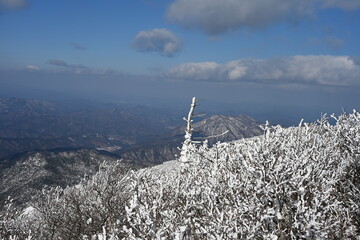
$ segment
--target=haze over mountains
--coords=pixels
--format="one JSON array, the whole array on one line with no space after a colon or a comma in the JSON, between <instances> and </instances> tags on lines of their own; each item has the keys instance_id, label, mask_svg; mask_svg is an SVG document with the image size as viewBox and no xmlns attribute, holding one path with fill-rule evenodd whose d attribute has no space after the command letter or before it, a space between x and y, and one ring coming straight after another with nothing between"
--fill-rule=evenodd
<instances>
[{"instance_id":1,"label":"haze over mountains","mask_svg":"<svg viewBox=\"0 0 360 240\"><path fill-rule=\"evenodd\" d=\"M75 103L62 104L32 99L12 98L0 98L0 145L0 158L8 158L20 153L38 150L65 149L74 149L81 148L102 150L119 154L131 149L152 145L160 145L167 144L179 146L183 140L184 124L181 118L186 114L175 110L160 109L138 106L129 106L114 103L105 105L87 105ZM227 134L218 138L210 139L210 143L218 141L227 141L259 135L261 131L256 121L246 116L233 117L221 115L215 115L199 121L194 126L199 137L214 136L229 130Z\"/></svg>"},{"instance_id":2,"label":"haze over mountains","mask_svg":"<svg viewBox=\"0 0 360 240\"><path fill-rule=\"evenodd\" d=\"M75 104L68 106L59 105L51 102L28 99L11 98L7 99L2 98L0 101L0 143L2 147L0 149L0 158L28 151L39 150L45 150L59 148L89 148L120 149L133 144L147 141L155 135L163 134L169 128L173 127L180 121L170 112L168 113L159 109L149 109L142 107L126 107L118 104L103 106L76 106Z\"/></svg>"},{"instance_id":3,"label":"haze over mountains","mask_svg":"<svg viewBox=\"0 0 360 240\"><path fill-rule=\"evenodd\" d=\"M219 141L224 142L261 135L263 132L258 123L253 119L245 115L237 116L214 115L193 124L194 133L194 137L199 140L203 140L207 139L209 144L211 145ZM134 162L141 165L149 166L161 163L165 161L173 160L175 156L179 156L179 149L184 139L185 126L181 126L171 131L167 134L158 139L155 143L139 146L122 151L120 150L115 152L120 152L122 157L125 161ZM212 135L214 137L207 138Z\"/></svg>"},{"instance_id":4,"label":"haze over mountains","mask_svg":"<svg viewBox=\"0 0 360 240\"><path fill-rule=\"evenodd\" d=\"M28 201L46 185L63 187L74 185L86 176L90 176L97 172L100 162L114 162L120 159L125 166L130 166L134 168L151 166L175 159L184 139L184 122L181 117L186 114L175 110L160 109L140 106L132 106L116 103L107 104L61 103L33 99L11 98L0 98L0 171L1 175L0 184L0 202L6 201L7 196L12 196L17 203L24 203ZM262 134L262 130L254 119L244 115L238 116L214 115L207 118L199 118L194 125L194 129L196 137L203 140L209 136L219 136L208 139L210 145L220 141L230 141Z\"/></svg>"}]
</instances>

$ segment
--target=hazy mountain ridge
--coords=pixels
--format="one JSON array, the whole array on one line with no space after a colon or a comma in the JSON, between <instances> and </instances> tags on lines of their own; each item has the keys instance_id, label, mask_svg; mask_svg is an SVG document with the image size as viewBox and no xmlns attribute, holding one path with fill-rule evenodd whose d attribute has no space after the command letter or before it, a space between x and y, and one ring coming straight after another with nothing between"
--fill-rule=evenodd
<instances>
[{"instance_id":1,"label":"hazy mountain ridge","mask_svg":"<svg viewBox=\"0 0 360 240\"><path fill-rule=\"evenodd\" d=\"M140 114L134 114L129 111L125 111L119 107L104 107L101 109L82 109L69 111L60 106L44 101L29 99L22 99L12 98L8 100L2 99L2 105L0 105L0 111L2 114L0 120L3 124L0 130L0 136L4 137L19 138L58 137L91 134L101 134L109 136L126 135L133 135L134 137L154 132L163 131L161 125L156 122L157 118L152 120ZM135 126L137 131L134 130Z\"/></svg>"},{"instance_id":2,"label":"hazy mountain ridge","mask_svg":"<svg viewBox=\"0 0 360 240\"><path fill-rule=\"evenodd\" d=\"M12 97L14 98L0 98L0 113L17 113L21 112L26 113L40 113L44 112L48 113L50 111L54 111L56 107L53 103L46 101L42 100L30 99L16 98Z\"/></svg>"},{"instance_id":3,"label":"hazy mountain ridge","mask_svg":"<svg viewBox=\"0 0 360 240\"><path fill-rule=\"evenodd\" d=\"M210 145L215 143L219 141L223 142L235 140L257 136L263 134L263 130L260 128L260 124L253 119L248 116L244 115L236 116L214 115L201 121L193 124L194 132L197 135L201 135L198 137L219 136L217 137L209 138L208 141ZM184 126L181 130L185 130ZM222 134L226 132L226 134Z\"/></svg>"},{"instance_id":4,"label":"hazy mountain ridge","mask_svg":"<svg viewBox=\"0 0 360 240\"><path fill-rule=\"evenodd\" d=\"M11 98L8 99L0 98L0 142L2 146L0 149L0 159L9 156L23 152L35 150L47 150L57 148L107 148L120 149L127 146L139 143L146 143L173 127L175 123L172 113L167 114L161 110L142 107L127 107L115 105L103 105L95 107L69 107L45 101L29 99Z\"/></svg>"},{"instance_id":5,"label":"hazy mountain ridge","mask_svg":"<svg viewBox=\"0 0 360 240\"><path fill-rule=\"evenodd\" d=\"M81 179L85 174L90 175L96 172L99 165L102 161L113 161L121 158L123 163L142 167L156 165L176 158L179 154L179 149L184 139L184 127L179 127L164 134L148 136L152 143L146 140L146 135L140 135L146 131L146 119L156 117L156 113L150 109L140 107L134 108L135 114L116 108L100 110L111 114L100 115L97 110L90 111L86 110L78 112L71 111L72 115L60 110L54 110L57 106L47 102L19 99L10 99L11 104L3 104L3 108L25 118L17 121L27 122L31 126L34 114L42 121L48 120L50 116L61 122L58 117L69 116L67 124L75 128L83 124L81 129L71 135L61 137L45 136L30 138L25 137L17 138L0 138L1 152L4 155L18 154L3 159L0 163L1 183L4 189L0 193L0 201L10 195L16 198L18 202L26 202L32 194L41 189L44 185L59 186L73 185ZM210 140L210 144L219 141L229 141L261 134L262 131L256 121L246 116L233 116L215 115L194 124L195 131L202 137L219 134L229 129L229 133ZM124 137L116 139L106 134L117 134L115 124L125 127L129 122L133 123L125 131ZM150 126L156 128L161 125L173 128L166 117L161 117L159 121ZM94 129L103 134L80 135L85 128ZM134 118L142 112L147 112L150 116L143 116L134 124ZM41 134L40 130L45 129L46 125L34 130L36 134ZM140 141L136 139L137 135L144 137ZM107 119L116 115L121 117L113 119ZM47 130L50 136L55 131ZM88 121L80 124L87 117ZM19 105L18 110L12 108ZM143 124L136 129L137 124ZM93 123L100 122L101 126ZM142 142L142 144L133 144L137 142ZM113 151L113 155L106 154ZM25 132L29 128L23 128Z\"/></svg>"},{"instance_id":6,"label":"hazy mountain ridge","mask_svg":"<svg viewBox=\"0 0 360 240\"><path fill-rule=\"evenodd\" d=\"M172 112L168 113L165 109L156 109L140 106L129 106L117 105L116 103L104 105L97 103L77 103L65 102L60 104L41 100L14 98L0 98L0 115L0 145L0 158L9 158L13 155L30 151L41 151L61 148L68 149L76 149L80 148L104 150L117 154L127 162L136 163L143 166L149 166L173 159L179 152L178 148L183 141L184 127L177 127L179 122L183 123L180 118L174 118L181 113ZM257 123L248 116L233 116L213 115L194 124L196 135L201 138L213 135L217 135L229 130L228 134L208 140L210 144L220 141L229 141L258 135L262 133Z\"/></svg>"},{"instance_id":7,"label":"hazy mountain ridge","mask_svg":"<svg viewBox=\"0 0 360 240\"><path fill-rule=\"evenodd\" d=\"M214 115L193 124L194 134L195 138L199 138L199 140L203 140L210 136L218 136L207 139L210 145L211 145L217 142L224 142L257 136L263 134L263 131L255 120L246 115L236 116ZM168 135L158 139L155 143L144 146L136 147L132 149L128 149L116 151L124 161L135 162L148 166L159 164L163 162L175 159L179 155L180 151L179 148L184 140L185 127L180 127L171 131Z\"/></svg>"}]
</instances>

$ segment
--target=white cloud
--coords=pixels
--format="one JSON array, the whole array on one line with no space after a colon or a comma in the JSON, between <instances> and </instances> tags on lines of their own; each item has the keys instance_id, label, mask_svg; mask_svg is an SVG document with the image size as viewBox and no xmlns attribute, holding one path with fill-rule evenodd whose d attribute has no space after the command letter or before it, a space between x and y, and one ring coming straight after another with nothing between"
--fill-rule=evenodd
<instances>
[{"instance_id":1,"label":"white cloud","mask_svg":"<svg viewBox=\"0 0 360 240\"><path fill-rule=\"evenodd\" d=\"M186 63L171 68L166 72L165 77L173 79L206 81L225 82L248 82L278 84L310 84L340 86L360 86L360 67L356 61L357 60L347 56L311 55L303 56L297 56L268 59L242 59L223 64L219 64L214 62Z\"/></svg>"},{"instance_id":2,"label":"white cloud","mask_svg":"<svg viewBox=\"0 0 360 240\"><path fill-rule=\"evenodd\" d=\"M171 57L182 49L182 41L175 35L167 29L161 29L157 28L152 30L144 31L140 31L136 36L132 44L135 50L142 52L154 52L158 53L163 56Z\"/></svg>"},{"instance_id":3,"label":"white cloud","mask_svg":"<svg viewBox=\"0 0 360 240\"><path fill-rule=\"evenodd\" d=\"M218 72L221 65L214 62L203 62L199 63L187 63L179 65L170 69L169 70L167 74L172 77L183 79L205 80L208 80L214 77Z\"/></svg>"},{"instance_id":4,"label":"white cloud","mask_svg":"<svg viewBox=\"0 0 360 240\"><path fill-rule=\"evenodd\" d=\"M32 65L28 65L24 67L25 69L32 70L37 71L35 70L40 70L40 68L36 66Z\"/></svg>"},{"instance_id":5,"label":"white cloud","mask_svg":"<svg viewBox=\"0 0 360 240\"><path fill-rule=\"evenodd\" d=\"M226 64L222 70L225 74L229 80L234 80L239 79L246 75L247 70L247 66L246 66L243 64L238 64L237 60Z\"/></svg>"},{"instance_id":6,"label":"white cloud","mask_svg":"<svg viewBox=\"0 0 360 240\"><path fill-rule=\"evenodd\" d=\"M179 24L187 28L195 28L200 29L210 35L217 35L225 33L229 31L241 28L249 28L251 29L262 28L275 23L283 21L296 21L315 12L320 7L325 8L332 7L350 10L358 9L360 6L359 0L220 0L177 0L172 3L168 9L167 16L169 20Z\"/></svg>"}]
</instances>

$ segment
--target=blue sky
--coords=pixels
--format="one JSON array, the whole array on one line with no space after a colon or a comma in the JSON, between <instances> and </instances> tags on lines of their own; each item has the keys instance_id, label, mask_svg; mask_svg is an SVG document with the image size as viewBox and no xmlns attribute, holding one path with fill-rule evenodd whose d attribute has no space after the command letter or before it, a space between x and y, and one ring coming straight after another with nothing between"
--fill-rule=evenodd
<instances>
[{"instance_id":1,"label":"blue sky","mask_svg":"<svg viewBox=\"0 0 360 240\"><path fill-rule=\"evenodd\" d=\"M255 112L286 109L298 109L306 114L308 108L315 112L338 111L342 109L359 108L360 98L360 0L154 0L107 0L103 1L85 0L70 1L20 0L0 0L0 94L6 95L47 96L81 97L98 99L146 102L157 101L175 102L187 99L194 95L209 103L219 104L219 109L225 108L237 111L246 105Z\"/></svg>"}]
</instances>

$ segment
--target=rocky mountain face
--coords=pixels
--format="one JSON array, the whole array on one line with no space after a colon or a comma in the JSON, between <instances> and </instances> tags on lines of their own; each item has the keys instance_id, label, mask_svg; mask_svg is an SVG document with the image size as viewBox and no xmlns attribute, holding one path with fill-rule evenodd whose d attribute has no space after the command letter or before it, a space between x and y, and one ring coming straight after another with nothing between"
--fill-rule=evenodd
<instances>
[{"instance_id":1,"label":"rocky mountain face","mask_svg":"<svg viewBox=\"0 0 360 240\"><path fill-rule=\"evenodd\" d=\"M117 161L117 158L105 155L95 150L83 150L54 151L30 152L0 163L0 203L4 202L9 196L13 198L17 204L28 202L34 196L38 195L38 191L41 191L44 186L60 186L62 187L71 186L81 181L81 179L88 178L98 171L99 165L103 162L112 162ZM129 167L126 163L123 167Z\"/></svg>"},{"instance_id":2,"label":"rocky mountain face","mask_svg":"<svg viewBox=\"0 0 360 240\"><path fill-rule=\"evenodd\" d=\"M224 142L257 136L262 134L263 131L255 120L245 115L237 116L214 115L208 118L206 118L198 122L193 124L194 132L194 137L203 140L207 139L210 145L220 141L220 142ZM185 127L179 127L161 138L156 142L145 146L141 146L130 149L116 151L125 162L129 162L144 166L150 166L174 159L179 155L179 149L184 139Z\"/></svg>"}]
</instances>

